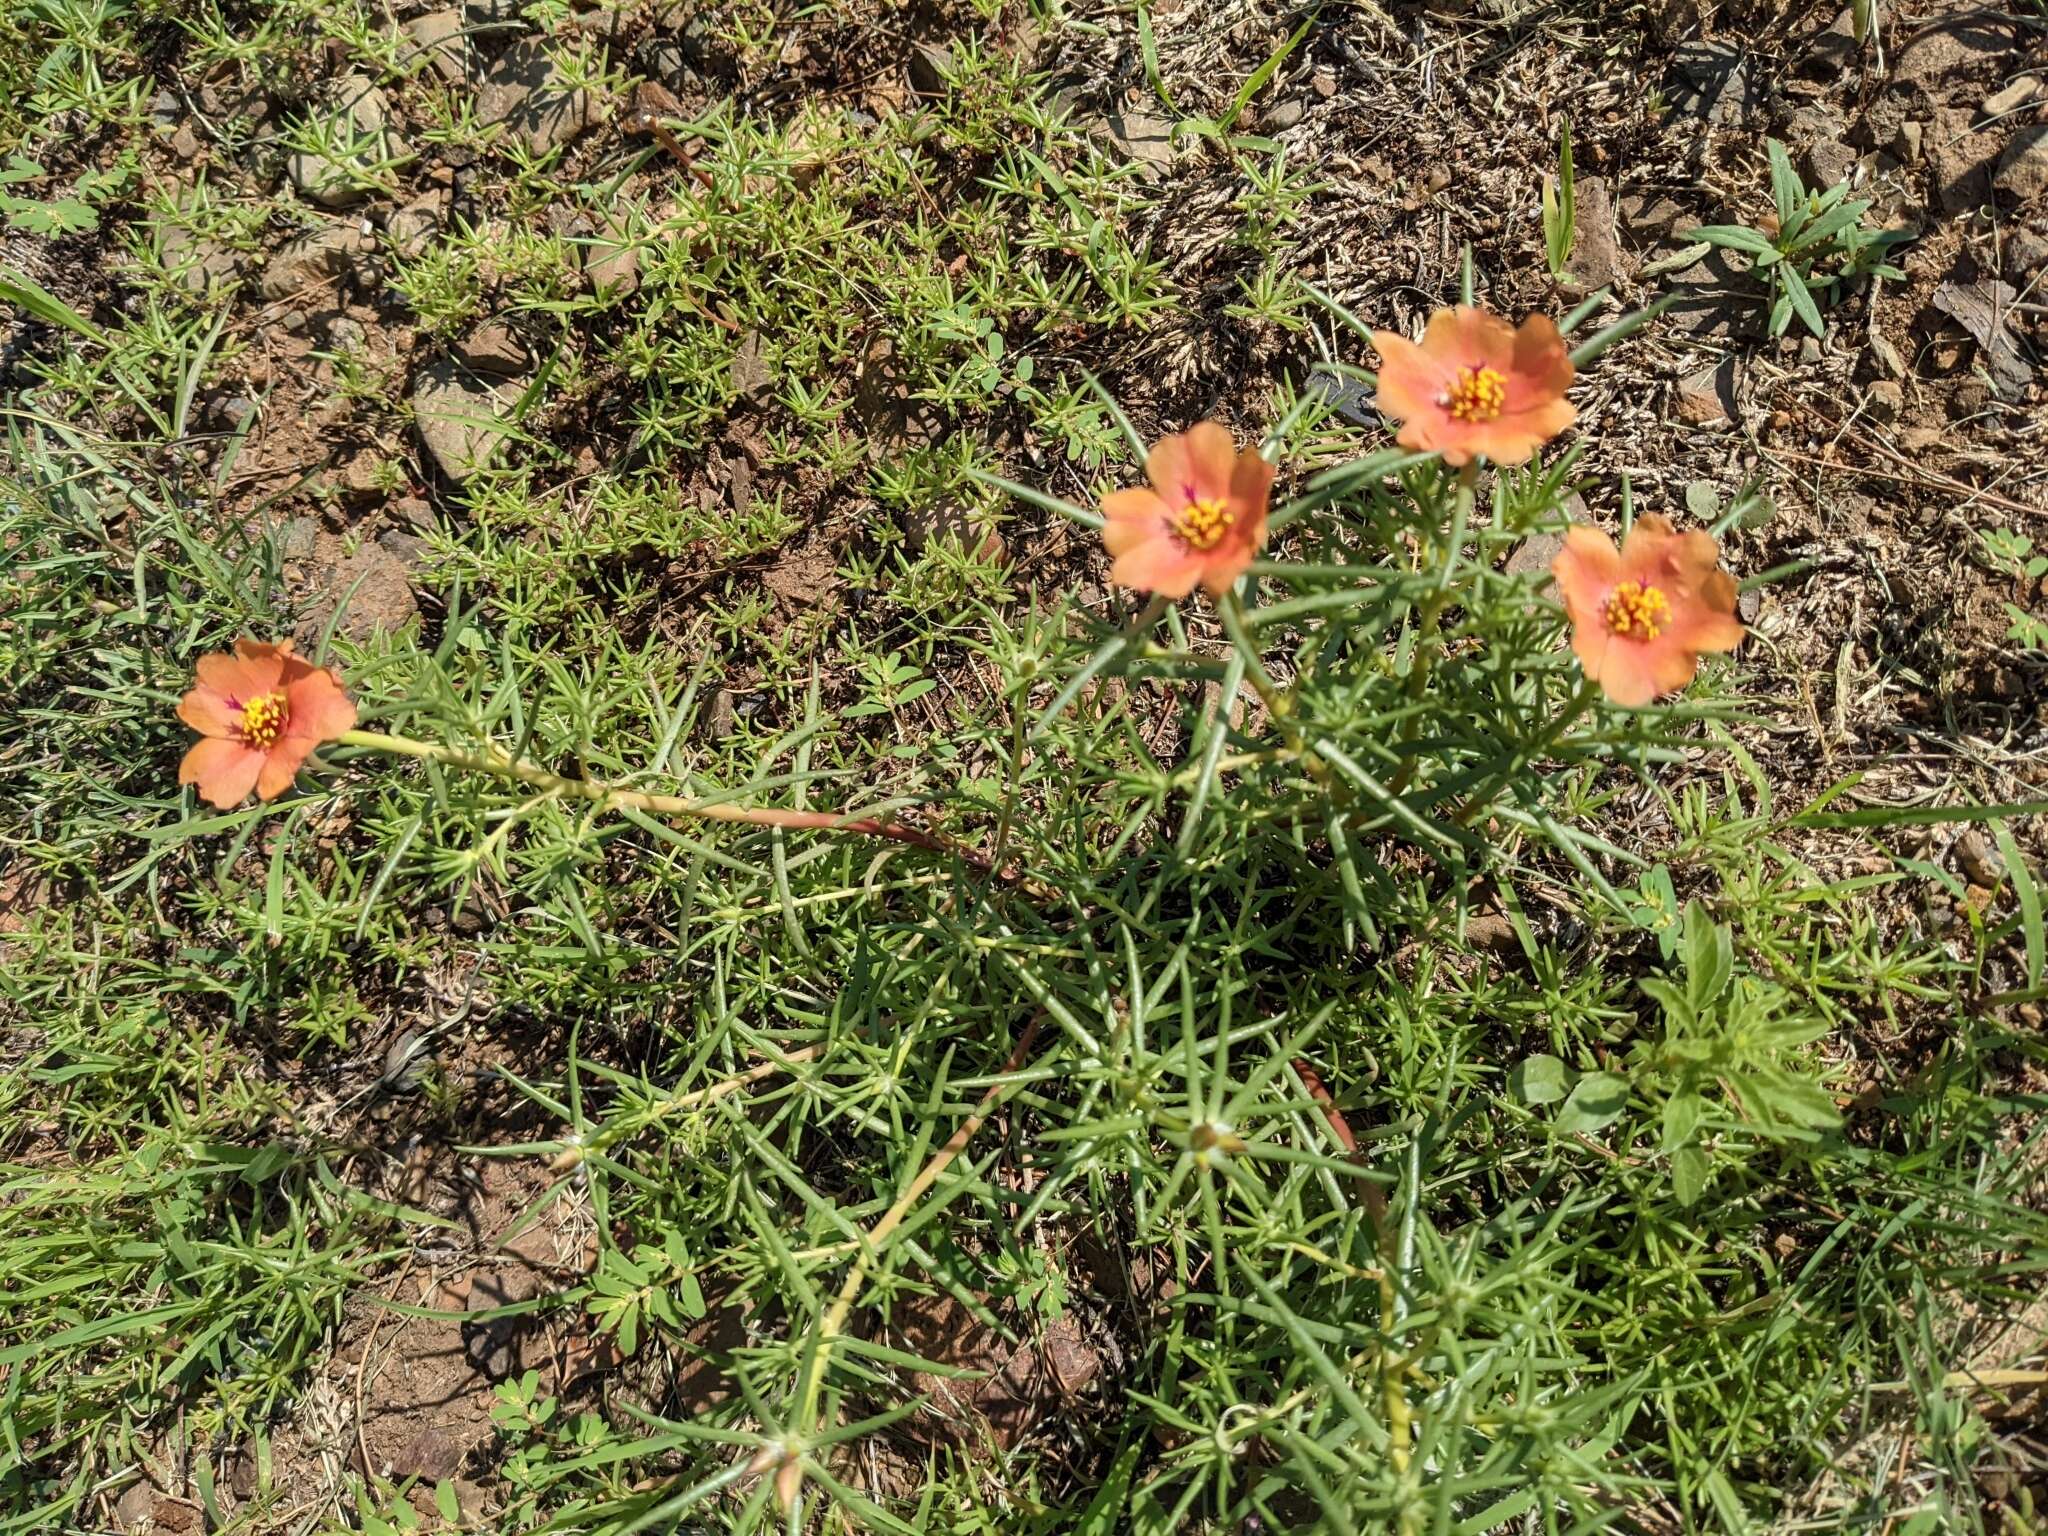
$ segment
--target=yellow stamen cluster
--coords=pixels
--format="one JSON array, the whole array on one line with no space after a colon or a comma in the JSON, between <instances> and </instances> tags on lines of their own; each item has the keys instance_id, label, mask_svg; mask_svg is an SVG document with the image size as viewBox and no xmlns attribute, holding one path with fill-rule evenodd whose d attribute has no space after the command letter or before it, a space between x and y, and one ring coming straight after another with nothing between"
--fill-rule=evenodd
<instances>
[{"instance_id":1,"label":"yellow stamen cluster","mask_svg":"<svg viewBox=\"0 0 2048 1536\"><path fill-rule=\"evenodd\" d=\"M1629 581L1617 585L1608 601L1605 617L1609 630L1622 638L1649 641L1656 639L1669 620L1670 606L1664 593L1657 587Z\"/></svg>"},{"instance_id":2,"label":"yellow stamen cluster","mask_svg":"<svg viewBox=\"0 0 2048 1536\"><path fill-rule=\"evenodd\" d=\"M1192 500L1174 519L1174 531L1187 545L1198 551L1206 551L1214 547L1223 537L1235 519L1225 502L1211 498Z\"/></svg>"},{"instance_id":3,"label":"yellow stamen cluster","mask_svg":"<svg viewBox=\"0 0 2048 1536\"><path fill-rule=\"evenodd\" d=\"M241 735L250 745L266 748L274 744L281 734L287 717L287 705L283 694L271 693L249 699L242 708Z\"/></svg>"},{"instance_id":4,"label":"yellow stamen cluster","mask_svg":"<svg viewBox=\"0 0 2048 1536\"><path fill-rule=\"evenodd\" d=\"M1495 420L1504 410L1506 392L1504 375L1488 366L1477 369L1460 369L1454 382L1441 400L1453 418L1460 421L1479 423Z\"/></svg>"}]
</instances>

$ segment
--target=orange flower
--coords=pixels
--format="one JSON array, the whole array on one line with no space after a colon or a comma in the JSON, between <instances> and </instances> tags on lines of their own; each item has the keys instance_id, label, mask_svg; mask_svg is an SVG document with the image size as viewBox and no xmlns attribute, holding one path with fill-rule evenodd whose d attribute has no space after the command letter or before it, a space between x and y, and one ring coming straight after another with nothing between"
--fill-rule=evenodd
<instances>
[{"instance_id":1,"label":"orange flower","mask_svg":"<svg viewBox=\"0 0 2048 1536\"><path fill-rule=\"evenodd\" d=\"M1419 345L1394 332L1374 331L1373 341L1382 358L1375 406L1381 413L1403 423L1396 439L1401 446L1420 452L1439 452L1451 466L1463 466L1480 454L1500 465L1526 462L1537 447L1571 426L1577 411L1564 397L1575 374L1556 324L1546 317L1530 316L1517 331L1503 319L1468 305L1436 312Z\"/></svg>"},{"instance_id":2,"label":"orange flower","mask_svg":"<svg viewBox=\"0 0 2048 1536\"><path fill-rule=\"evenodd\" d=\"M1110 579L1120 584L1174 599L1184 599L1198 583L1219 598L1242 576L1265 541L1273 468L1254 448L1238 453L1228 430L1215 422L1202 422L1183 434L1169 435L1151 447L1146 466L1151 487L1115 490L1103 499L1103 540L1114 560Z\"/></svg>"},{"instance_id":3,"label":"orange flower","mask_svg":"<svg viewBox=\"0 0 2048 1536\"><path fill-rule=\"evenodd\" d=\"M254 789L262 800L273 800L291 785L301 765L317 746L354 727L357 712L336 673L295 656L291 640L276 645L244 639L237 641L235 655L211 654L200 658L196 668L196 686L182 697L176 713L203 738L189 749L179 768L179 784L197 784L201 797L222 810L237 805Z\"/></svg>"},{"instance_id":4,"label":"orange flower","mask_svg":"<svg viewBox=\"0 0 2048 1536\"><path fill-rule=\"evenodd\" d=\"M1737 593L1734 579L1720 567L1716 540L1703 529L1678 534L1666 518L1652 513L1636 519L1619 551L1606 533L1588 526L1571 526L1551 569L1573 627L1572 646L1586 673L1614 703L1634 708L1687 685L1695 676L1699 652L1734 650L1745 630L1734 614Z\"/></svg>"}]
</instances>

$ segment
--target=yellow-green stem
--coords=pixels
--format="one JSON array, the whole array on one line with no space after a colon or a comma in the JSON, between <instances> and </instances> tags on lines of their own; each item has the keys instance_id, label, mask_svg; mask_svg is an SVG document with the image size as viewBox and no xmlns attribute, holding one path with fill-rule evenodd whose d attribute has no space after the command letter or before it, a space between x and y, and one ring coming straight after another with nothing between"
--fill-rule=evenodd
<instances>
[{"instance_id":1,"label":"yellow-green stem","mask_svg":"<svg viewBox=\"0 0 2048 1536\"><path fill-rule=\"evenodd\" d=\"M548 793L592 803L601 810L636 809L653 815L686 817L760 826L873 836L952 855L973 867L1018 885L1039 900L1055 899L1051 890L1016 871L997 868L992 861L952 839L895 821L829 812L762 807L623 788L592 779L567 777L493 749L468 750L374 731L350 730L336 738L336 744L425 760L468 771L480 772L526 784Z\"/></svg>"},{"instance_id":2,"label":"yellow-green stem","mask_svg":"<svg viewBox=\"0 0 2048 1536\"><path fill-rule=\"evenodd\" d=\"M1458 544L1449 541L1442 553L1447 579L1418 606L1415 647L1406 683L1406 695L1411 702L1420 701L1426 691L1434 665L1441 648L1440 617L1453 598L1449 577L1458 558ZM1470 461L1458 471L1451 528L1458 531L1467 527L1476 496L1478 462ZM1412 780L1418 761L1412 757L1403 763L1387 786L1390 794L1401 794ZM1413 739L1419 715L1411 713L1399 732L1402 743Z\"/></svg>"},{"instance_id":3,"label":"yellow-green stem","mask_svg":"<svg viewBox=\"0 0 2048 1536\"><path fill-rule=\"evenodd\" d=\"M805 1382L799 1422L809 1424L814 1416L830 1352L860 1294L871 1261L921 1197L972 1139L997 1101L1015 1085L1006 1079L1020 1068L1036 1036L1039 1020L1034 1016L995 1081L984 1092L975 1110L907 1185L885 1213L870 1228L829 1312L820 1320L818 1352L813 1357Z\"/></svg>"}]
</instances>

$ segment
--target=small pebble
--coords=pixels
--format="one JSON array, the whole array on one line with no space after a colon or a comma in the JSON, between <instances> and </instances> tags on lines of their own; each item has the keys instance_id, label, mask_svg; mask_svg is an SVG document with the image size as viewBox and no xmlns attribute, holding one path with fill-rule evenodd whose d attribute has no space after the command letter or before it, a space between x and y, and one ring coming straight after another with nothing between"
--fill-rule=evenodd
<instances>
[{"instance_id":1,"label":"small pebble","mask_svg":"<svg viewBox=\"0 0 2048 1536\"><path fill-rule=\"evenodd\" d=\"M1988 838L1975 829L1963 832L1951 849L1951 858L1956 868L1974 887L1994 887L2005 877L2004 861Z\"/></svg>"}]
</instances>

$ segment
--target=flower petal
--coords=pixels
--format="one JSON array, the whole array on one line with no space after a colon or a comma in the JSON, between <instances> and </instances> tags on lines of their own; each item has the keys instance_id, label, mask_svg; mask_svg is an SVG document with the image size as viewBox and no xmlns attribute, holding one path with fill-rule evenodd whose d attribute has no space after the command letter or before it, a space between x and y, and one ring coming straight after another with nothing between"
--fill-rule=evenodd
<instances>
[{"instance_id":1,"label":"flower petal","mask_svg":"<svg viewBox=\"0 0 2048 1536\"><path fill-rule=\"evenodd\" d=\"M1636 518L1625 535L1621 547L1622 574L1625 579L1656 583L1667 582L1676 571L1667 564L1677 534L1667 517L1656 513L1645 513Z\"/></svg>"},{"instance_id":2,"label":"flower petal","mask_svg":"<svg viewBox=\"0 0 2048 1536\"><path fill-rule=\"evenodd\" d=\"M1511 356L1511 375L1519 385L1518 394L1525 394L1539 400L1562 396L1574 383L1575 373L1565 343L1554 322L1547 316L1531 314L1514 334Z\"/></svg>"},{"instance_id":3,"label":"flower petal","mask_svg":"<svg viewBox=\"0 0 2048 1536\"><path fill-rule=\"evenodd\" d=\"M1232 588L1249 567L1255 557L1255 549L1249 541L1227 541L1201 556L1200 583L1213 596L1219 599Z\"/></svg>"},{"instance_id":4,"label":"flower petal","mask_svg":"<svg viewBox=\"0 0 2048 1536\"><path fill-rule=\"evenodd\" d=\"M273 800L290 788L300 768L316 744L311 738L286 736L280 738L265 755L255 787L259 798L264 801Z\"/></svg>"},{"instance_id":5,"label":"flower petal","mask_svg":"<svg viewBox=\"0 0 2048 1536\"><path fill-rule=\"evenodd\" d=\"M1682 690L1692 682L1697 673L1698 657L1693 650L1674 641L1668 630L1655 641L1638 647L1644 654L1644 662L1656 695L1675 693Z\"/></svg>"},{"instance_id":6,"label":"flower petal","mask_svg":"<svg viewBox=\"0 0 2048 1536\"><path fill-rule=\"evenodd\" d=\"M183 694L176 711L179 719L202 736L224 738L234 735L240 729L241 711L225 694L202 685Z\"/></svg>"},{"instance_id":7,"label":"flower petal","mask_svg":"<svg viewBox=\"0 0 2048 1536\"><path fill-rule=\"evenodd\" d=\"M337 676L328 668L309 668L304 675L286 684L287 712L283 740L304 740L308 752L319 743L332 740L354 727L357 717L356 707Z\"/></svg>"},{"instance_id":8,"label":"flower petal","mask_svg":"<svg viewBox=\"0 0 2048 1536\"><path fill-rule=\"evenodd\" d=\"M1451 423L1456 435L1456 446L1466 454L1479 453L1499 465L1516 465L1526 462L1540 446L1570 426L1576 418L1576 408L1563 400L1553 400L1531 410L1510 412L1487 422ZM1449 461L1463 463L1463 459Z\"/></svg>"},{"instance_id":9,"label":"flower petal","mask_svg":"<svg viewBox=\"0 0 2048 1536\"><path fill-rule=\"evenodd\" d=\"M1213 421L1202 421L1184 433L1196 495L1203 499L1223 501L1229 497L1239 456L1233 437L1227 428Z\"/></svg>"},{"instance_id":10,"label":"flower petal","mask_svg":"<svg viewBox=\"0 0 2048 1536\"><path fill-rule=\"evenodd\" d=\"M1516 333L1506 320L1476 306L1461 305L1435 312L1425 330L1421 348L1451 369L1490 367L1505 376L1514 368Z\"/></svg>"},{"instance_id":11,"label":"flower petal","mask_svg":"<svg viewBox=\"0 0 2048 1536\"><path fill-rule=\"evenodd\" d=\"M283 655L278 648L242 639L237 644L237 655L216 654L203 655L195 665L197 686L222 694L237 710L246 700L277 690L284 668Z\"/></svg>"},{"instance_id":12,"label":"flower petal","mask_svg":"<svg viewBox=\"0 0 2048 1536\"><path fill-rule=\"evenodd\" d=\"M1381 358L1374 408L1387 418L1406 423L1449 418L1439 401L1455 378L1455 366L1440 361L1398 332L1374 331L1373 343Z\"/></svg>"},{"instance_id":13,"label":"flower petal","mask_svg":"<svg viewBox=\"0 0 2048 1536\"><path fill-rule=\"evenodd\" d=\"M1734 650L1745 637L1746 629L1734 612L1738 593L1734 579L1728 572L1716 569L1709 573L1687 600L1666 633L1674 643L1694 652L1722 652Z\"/></svg>"},{"instance_id":14,"label":"flower petal","mask_svg":"<svg viewBox=\"0 0 2048 1536\"><path fill-rule=\"evenodd\" d=\"M1190 498L1187 493L1192 481L1191 462L1185 437L1178 435L1167 435L1154 443L1147 456L1146 473L1152 487L1170 511L1176 511L1185 506Z\"/></svg>"},{"instance_id":15,"label":"flower petal","mask_svg":"<svg viewBox=\"0 0 2048 1536\"><path fill-rule=\"evenodd\" d=\"M1115 490L1102 499L1102 509L1105 521L1100 534L1111 556L1119 555L1154 536L1167 528L1171 514L1166 504L1154 490L1144 487Z\"/></svg>"},{"instance_id":16,"label":"flower petal","mask_svg":"<svg viewBox=\"0 0 2048 1536\"><path fill-rule=\"evenodd\" d=\"M1252 552L1263 548L1266 538L1271 489L1275 476L1275 468L1256 450L1248 449L1238 456L1229 478L1228 501L1234 516L1232 533L1243 530L1242 536Z\"/></svg>"},{"instance_id":17,"label":"flower petal","mask_svg":"<svg viewBox=\"0 0 2048 1536\"><path fill-rule=\"evenodd\" d=\"M178 779L179 784L195 784L201 797L220 809L232 808L245 800L266 767L266 753L241 742L208 736L193 744L181 762Z\"/></svg>"},{"instance_id":18,"label":"flower petal","mask_svg":"<svg viewBox=\"0 0 2048 1536\"><path fill-rule=\"evenodd\" d=\"M1186 597L1203 574L1204 559L1163 531L1158 536L1125 550L1114 561L1110 575L1117 584L1179 600Z\"/></svg>"},{"instance_id":19,"label":"flower petal","mask_svg":"<svg viewBox=\"0 0 2048 1536\"><path fill-rule=\"evenodd\" d=\"M1571 644L1587 676L1600 686L1608 700L1623 707L1641 707L1652 702L1660 690L1657 676L1646 646L1614 635L1602 622L1575 626Z\"/></svg>"},{"instance_id":20,"label":"flower petal","mask_svg":"<svg viewBox=\"0 0 2048 1536\"><path fill-rule=\"evenodd\" d=\"M1578 625L1603 625L1603 602L1620 578L1621 558L1612 540L1600 529L1585 525L1572 525L1565 531L1564 544L1551 564L1551 571L1572 622Z\"/></svg>"},{"instance_id":21,"label":"flower petal","mask_svg":"<svg viewBox=\"0 0 2048 1536\"><path fill-rule=\"evenodd\" d=\"M1146 475L1170 511L1177 511L1197 499L1221 499L1226 496L1236 451L1228 430L1213 422L1203 422L1183 433L1164 436L1149 450Z\"/></svg>"}]
</instances>

